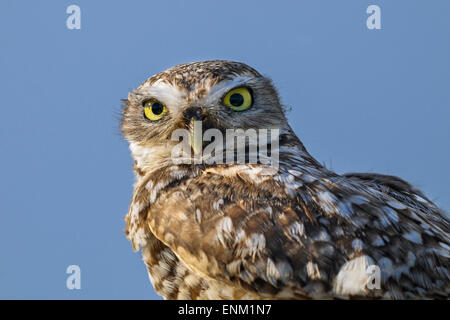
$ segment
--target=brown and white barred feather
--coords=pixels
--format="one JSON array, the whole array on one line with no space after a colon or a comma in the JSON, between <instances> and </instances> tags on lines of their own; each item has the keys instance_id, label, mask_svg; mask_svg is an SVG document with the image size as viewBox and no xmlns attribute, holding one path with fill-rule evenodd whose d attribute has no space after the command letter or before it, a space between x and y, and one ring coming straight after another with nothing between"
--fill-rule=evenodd
<instances>
[{"instance_id":1,"label":"brown and white barred feather","mask_svg":"<svg viewBox=\"0 0 450 320\"><path fill-rule=\"evenodd\" d=\"M137 147L155 136L139 119L138 108L133 105L133 94L124 109L123 129L137 161L136 170L137 181L126 220L126 232L135 250L142 249L143 258L156 291L166 299L300 299L323 298L448 298L450 287L449 262L450 254L449 223L443 212L421 193L399 178L385 175L355 173L339 175L326 169L311 157L286 123L280 142L280 167L278 171L264 164L175 165L167 161L157 161L154 153L161 149ZM182 65L152 78L146 84L151 85L159 80L172 82L180 88L192 90L192 83L200 83L198 79L193 80L185 74L216 79L212 85L219 83L230 75L246 74L256 77L253 84L262 95L276 91L256 71L242 64L220 61L211 61ZM377 265L381 270L381 288L369 290L367 267ZM252 121L264 121L259 117L253 117Z\"/></svg>"},{"instance_id":2,"label":"brown and white barred feather","mask_svg":"<svg viewBox=\"0 0 450 320\"><path fill-rule=\"evenodd\" d=\"M221 165L212 167L170 166L147 175L136 187L127 221L128 236L136 249L142 247L145 261L156 290L166 298L202 299L235 298L331 298L335 297L428 298L447 298L449 286L449 253L448 222L434 205L421 196L401 189L393 190L388 184L378 185L372 180L340 176L293 164L290 169L283 168L274 176L261 176L264 165ZM367 267L374 264L380 266L382 273L381 290L367 290L366 283L368 279ZM399 201L398 197L406 197L408 201ZM386 194L379 189L390 188Z\"/></svg>"}]
</instances>

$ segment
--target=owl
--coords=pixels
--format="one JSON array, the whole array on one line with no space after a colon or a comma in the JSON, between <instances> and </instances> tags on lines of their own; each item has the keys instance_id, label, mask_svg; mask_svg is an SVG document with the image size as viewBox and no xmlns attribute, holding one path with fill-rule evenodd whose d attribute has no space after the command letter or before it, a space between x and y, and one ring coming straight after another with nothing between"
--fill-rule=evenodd
<instances>
[{"instance_id":1,"label":"owl","mask_svg":"<svg viewBox=\"0 0 450 320\"><path fill-rule=\"evenodd\" d=\"M371 173L338 174L326 168L310 155L288 123L283 105L271 80L246 64L232 61L212 60L177 65L151 77L129 94L123 105L121 128L134 160L135 186L126 220L126 235L135 251L140 250L151 282L157 293L166 299L394 299L449 298L449 221L445 214L420 191L398 177ZM237 130L263 132L262 137L272 130L276 139L268 139L267 147L252 148L249 137L240 140L244 147L223 159L221 152L233 137L227 139L227 131ZM203 158L202 152L214 141L218 157ZM215 138L198 140L209 131L215 133ZM276 160L268 161L268 147Z\"/></svg>"}]
</instances>

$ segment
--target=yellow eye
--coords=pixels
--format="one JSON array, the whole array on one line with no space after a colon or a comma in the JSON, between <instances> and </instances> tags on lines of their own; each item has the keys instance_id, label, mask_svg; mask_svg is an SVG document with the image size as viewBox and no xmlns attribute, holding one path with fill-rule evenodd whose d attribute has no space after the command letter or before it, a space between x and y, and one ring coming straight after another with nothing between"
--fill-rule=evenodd
<instances>
[{"instance_id":1,"label":"yellow eye","mask_svg":"<svg viewBox=\"0 0 450 320\"><path fill-rule=\"evenodd\" d=\"M251 93L249 89L244 87L240 87L242 88L237 88L232 90L227 93L223 99L223 103L226 107L227 106L236 111L242 111L246 110L251 107L252 103L252 97Z\"/></svg>"},{"instance_id":2,"label":"yellow eye","mask_svg":"<svg viewBox=\"0 0 450 320\"><path fill-rule=\"evenodd\" d=\"M167 111L166 107L161 103L155 100L149 100L144 103L144 113L146 118L150 120L155 121L161 119L163 116Z\"/></svg>"}]
</instances>

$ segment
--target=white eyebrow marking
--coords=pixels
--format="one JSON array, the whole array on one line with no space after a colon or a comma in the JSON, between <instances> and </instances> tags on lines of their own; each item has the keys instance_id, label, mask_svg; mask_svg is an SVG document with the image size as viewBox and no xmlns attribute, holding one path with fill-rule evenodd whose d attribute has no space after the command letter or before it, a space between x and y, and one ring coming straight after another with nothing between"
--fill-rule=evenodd
<instances>
[{"instance_id":1,"label":"white eyebrow marking","mask_svg":"<svg viewBox=\"0 0 450 320\"><path fill-rule=\"evenodd\" d=\"M244 85L256 77L250 76L238 76L230 80L224 80L209 87L208 81L197 84L191 91L186 90L186 88L180 87L174 84L161 79L158 80L152 84L145 83L140 87L138 88L138 92L144 96L156 99L164 104L173 112L180 112L187 104L189 95L197 89L202 87L208 90L207 96L197 101L197 103L205 105L215 105L220 98L232 89Z\"/></svg>"},{"instance_id":2,"label":"white eyebrow marking","mask_svg":"<svg viewBox=\"0 0 450 320\"><path fill-rule=\"evenodd\" d=\"M216 101L220 98L228 91L233 88L237 87L241 85L244 85L249 81L255 78L256 77L242 76L238 76L231 80L224 80L214 85L209 89L209 93L208 94L205 98L206 102L213 100Z\"/></svg>"},{"instance_id":3,"label":"white eyebrow marking","mask_svg":"<svg viewBox=\"0 0 450 320\"><path fill-rule=\"evenodd\" d=\"M187 91L183 88L177 86L167 82L161 79L150 85L147 83L143 85L138 89L140 93L144 95L149 97L154 98L163 103L170 109L173 111L178 110L180 107L185 105L187 96Z\"/></svg>"}]
</instances>

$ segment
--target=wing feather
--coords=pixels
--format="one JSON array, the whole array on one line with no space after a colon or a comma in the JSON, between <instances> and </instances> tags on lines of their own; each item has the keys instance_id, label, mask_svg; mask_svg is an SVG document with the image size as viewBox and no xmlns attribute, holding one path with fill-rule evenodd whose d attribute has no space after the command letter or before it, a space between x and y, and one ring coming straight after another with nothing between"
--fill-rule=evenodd
<instances>
[{"instance_id":1,"label":"wing feather","mask_svg":"<svg viewBox=\"0 0 450 320\"><path fill-rule=\"evenodd\" d=\"M266 176L261 174L261 165L235 165L188 172L188 167L184 177L155 188L159 176L149 175L137 188L134 196L136 213L130 210L130 217L135 216L135 230L146 228L174 252L183 263L203 276L254 292L263 297L301 298L351 296L375 296L396 297L400 285L403 296L444 295L449 282L448 273L448 224L434 221L415 207L405 205L397 199L346 177L324 177L313 172L281 172ZM366 283L369 278L366 272L369 263L381 266L383 287L379 290L368 290ZM131 222L128 229L133 230Z\"/></svg>"}]
</instances>

